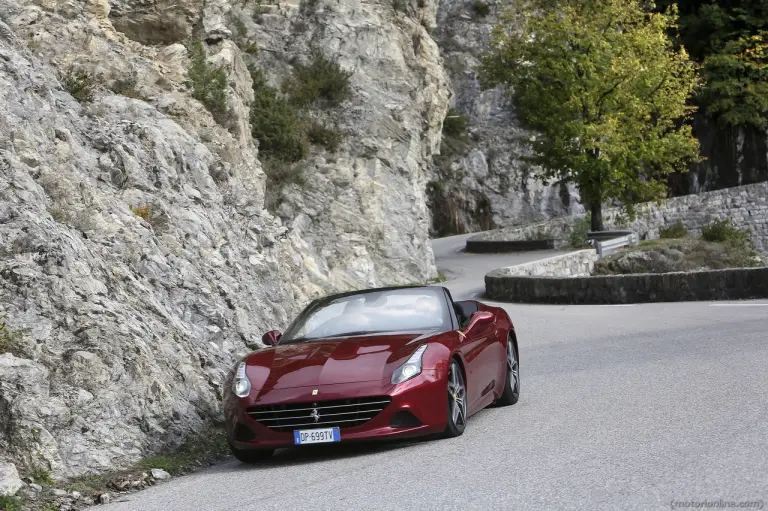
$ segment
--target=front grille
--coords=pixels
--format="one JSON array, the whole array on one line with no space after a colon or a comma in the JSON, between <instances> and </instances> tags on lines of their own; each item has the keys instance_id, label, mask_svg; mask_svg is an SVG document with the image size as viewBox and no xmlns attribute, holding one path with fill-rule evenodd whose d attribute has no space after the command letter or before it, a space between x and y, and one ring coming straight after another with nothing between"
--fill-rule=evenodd
<instances>
[{"instance_id":1,"label":"front grille","mask_svg":"<svg viewBox=\"0 0 768 511\"><path fill-rule=\"evenodd\" d=\"M315 427L330 427L349 428L361 425L373 418L384 409L391 400L389 396L379 396L338 400L259 406L250 407L247 412L249 416L261 424L275 431L291 431L298 428Z\"/></svg>"}]
</instances>

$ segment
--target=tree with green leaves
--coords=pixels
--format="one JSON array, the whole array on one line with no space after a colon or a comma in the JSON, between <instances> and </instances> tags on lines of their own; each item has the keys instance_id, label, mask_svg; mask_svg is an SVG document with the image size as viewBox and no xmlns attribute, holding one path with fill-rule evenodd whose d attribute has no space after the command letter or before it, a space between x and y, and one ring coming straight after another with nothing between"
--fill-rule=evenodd
<instances>
[{"instance_id":1,"label":"tree with green leaves","mask_svg":"<svg viewBox=\"0 0 768 511\"><path fill-rule=\"evenodd\" d=\"M583 201L591 211L592 230L603 230L602 205L609 201L619 202L631 211L632 204L664 197L667 191L666 177L673 172L686 172L689 166L700 159L698 143L686 122L696 110L687 103L698 87L698 71L683 47L676 47L667 35L678 19L674 5L664 13L649 11L648 3L635 0L521 0L503 14L493 33L492 50L485 55L479 70L481 82L485 88L503 85L512 98L518 118L534 132L529 160L538 167L537 176L546 181L557 179L576 182Z\"/></svg>"}]
</instances>

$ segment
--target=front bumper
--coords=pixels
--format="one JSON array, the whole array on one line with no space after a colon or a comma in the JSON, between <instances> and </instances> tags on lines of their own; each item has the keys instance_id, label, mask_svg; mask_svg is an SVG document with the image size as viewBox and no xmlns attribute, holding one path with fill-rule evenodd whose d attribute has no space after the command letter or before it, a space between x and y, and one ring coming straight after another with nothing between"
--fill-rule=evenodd
<instances>
[{"instance_id":1,"label":"front bumper","mask_svg":"<svg viewBox=\"0 0 768 511\"><path fill-rule=\"evenodd\" d=\"M362 425L340 429L341 442L378 439L413 437L443 432L447 423L447 401L445 381L439 380L435 371L423 371L420 375L399 385L393 385L388 381L380 381L275 389L253 397L238 398L230 392L224 404L228 438L233 446L243 449L254 448L272 449L294 445L293 432L281 432L270 429L255 420L245 412L252 406L263 405L312 402L363 397L389 396L392 400L380 413ZM407 427L393 427L392 423L397 413L402 411L411 413L421 424ZM311 395L314 389L318 390L316 397Z\"/></svg>"}]
</instances>

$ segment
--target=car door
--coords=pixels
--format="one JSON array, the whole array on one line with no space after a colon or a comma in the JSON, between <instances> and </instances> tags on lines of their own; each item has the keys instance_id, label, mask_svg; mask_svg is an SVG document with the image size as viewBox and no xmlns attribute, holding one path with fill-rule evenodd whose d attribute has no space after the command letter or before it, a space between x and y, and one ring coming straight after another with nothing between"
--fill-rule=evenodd
<instances>
[{"instance_id":1,"label":"car door","mask_svg":"<svg viewBox=\"0 0 768 511\"><path fill-rule=\"evenodd\" d=\"M465 363L465 370L467 374L467 400L470 414L478 407L484 405L483 400L487 395L497 373L497 358L493 348L496 341L495 330L496 325L492 323L482 325L476 324L470 332L466 328L473 313L479 310L477 302L473 301L454 302L450 296L450 292L446 290L453 308L456 313L458 328L462 341L459 350Z\"/></svg>"},{"instance_id":2,"label":"car door","mask_svg":"<svg viewBox=\"0 0 768 511\"><path fill-rule=\"evenodd\" d=\"M469 414L474 413L478 406L486 406L485 400L492 399L492 391L498 372L498 359L495 347L497 343L495 332L496 328L495 322L486 324L476 324L471 330L466 332L464 342L472 359L472 384L468 383L468 394Z\"/></svg>"}]
</instances>

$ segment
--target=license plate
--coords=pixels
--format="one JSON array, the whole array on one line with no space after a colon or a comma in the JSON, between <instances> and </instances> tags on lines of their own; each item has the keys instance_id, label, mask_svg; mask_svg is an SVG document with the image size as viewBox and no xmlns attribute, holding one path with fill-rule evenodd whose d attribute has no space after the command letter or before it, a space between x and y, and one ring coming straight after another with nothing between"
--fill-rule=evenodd
<instances>
[{"instance_id":1,"label":"license plate","mask_svg":"<svg viewBox=\"0 0 768 511\"><path fill-rule=\"evenodd\" d=\"M340 442L340 432L338 427L332 427L334 428L329 428L306 430L294 430L294 441L295 445L336 442Z\"/></svg>"}]
</instances>

